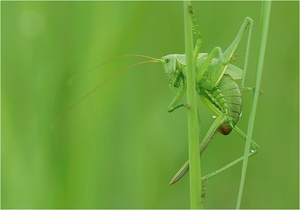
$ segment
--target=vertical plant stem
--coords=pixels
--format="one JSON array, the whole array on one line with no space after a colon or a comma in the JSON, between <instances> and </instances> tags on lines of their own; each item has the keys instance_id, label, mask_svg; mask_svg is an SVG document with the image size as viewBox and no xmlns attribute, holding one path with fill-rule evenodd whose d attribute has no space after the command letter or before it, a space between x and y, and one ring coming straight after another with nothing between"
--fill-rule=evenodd
<instances>
[{"instance_id":1,"label":"vertical plant stem","mask_svg":"<svg viewBox=\"0 0 300 210\"><path fill-rule=\"evenodd\" d=\"M196 93L195 82L195 67L193 61L193 41L192 24L191 3L190 1L184 1L184 13L185 35L185 43L186 65L187 91L188 114L188 129L189 151L190 173L190 207L193 209L198 209L202 208L201 195L202 190L201 187L201 174L200 159L198 135L198 121Z\"/></svg>"},{"instance_id":2,"label":"vertical plant stem","mask_svg":"<svg viewBox=\"0 0 300 210\"><path fill-rule=\"evenodd\" d=\"M267 36L270 16L271 6L271 1L262 1L261 19L260 26L259 34L258 49L256 61L254 87L254 94L252 100L252 105L250 109L250 113L248 126L246 146L245 147L243 164L242 168L242 172L239 191L236 209L240 209L241 202L246 173L247 167L250 148L252 136L254 125L255 116L259 93L263 66L265 51L267 40Z\"/></svg>"}]
</instances>

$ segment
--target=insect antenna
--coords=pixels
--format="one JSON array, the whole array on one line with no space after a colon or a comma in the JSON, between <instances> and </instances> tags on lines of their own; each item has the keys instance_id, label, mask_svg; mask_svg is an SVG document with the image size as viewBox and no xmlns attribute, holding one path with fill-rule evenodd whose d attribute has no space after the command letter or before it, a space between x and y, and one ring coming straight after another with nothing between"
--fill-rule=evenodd
<instances>
[{"instance_id":1,"label":"insect antenna","mask_svg":"<svg viewBox=\"0 0 300 210\"><path fill-rule=\"evenodd\" d=\"M95 87L83 96L77 101L73 104L66 110L61 113L56 119L52 125L52 129L54 128L59 121L73 109L73 108L97 90L109 82L116 77L125 72L126 72L134 67L149 63L158 63L160 62L159 59L151 58L152 60L144 61L131 65L126 68L119 71L115 73L111 76ZM148 56L144 56L144 58L148 57L149 58Z\"/></svg>"},{"instance_id":2,"label":"insect antenna","mask_svg":"<svg viewBox=\"0 0 300 210\"><path fill-rule=\"evenodd\" d=\"M99 68L100 67L108 64L121 59L123 58L130 57L139 57L144 58L155 61L159 61L157 60L159 59L148 56L139 54L126 54L128 55L124 55L116 57L101 63L94 66L90 68L86 71L80 72L71 77L68 81L67 84L70 85L75 81L80 78L82 78L82 75L85 74L89 74L93 72Z\"/></svg>"},{"instance_id":3,"label":"insect antenna","mask_svg":"<svg viewBox=\"0 0 300 210\"><path fill-rule=\"evenodd\" d=\"M159 59L155 58L149 56L138 54L129 54L121 56L118 58L129 57L139 57L146 58L150 60L157 60Z\"/></svg>"}]
</instances>

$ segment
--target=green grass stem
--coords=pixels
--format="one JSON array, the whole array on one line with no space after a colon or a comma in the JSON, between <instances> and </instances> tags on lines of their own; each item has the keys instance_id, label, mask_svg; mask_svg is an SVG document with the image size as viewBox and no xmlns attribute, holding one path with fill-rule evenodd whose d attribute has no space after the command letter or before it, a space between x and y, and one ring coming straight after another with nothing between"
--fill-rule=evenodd
<instances>
[{"instance_id":1,"label":"green grass stem","mask_svg":"<svg viewBox=\"0 0 300 210\"><path fill-rule=\"evenodd\" d=\"M198 126L197 102L196 97L197 96L195 86L195 69L193 59L193 41L192 24L191 3L190 1L184 1L184 13L185 35L185 43L186 65L187 91L187 102L189 107L188 112L188 129L189 151L190 173L190 207L193 209L202 209L201 194L202 190L201 181L201 169L200 162L199 143L198 139L199 135Z\"/></svg>"},{"instance_id":2,"label":"green grass stem","mask_svg":"<svg viewBox=\"0 0 300 210\"><path fill-rule=\"evenodd\" d=\"M240 209L241 202L244 185L245 180L248 161L250 147L252 136L254 125L255 116L257 105L260 87L261 78L262 74L264 59L265 51L267 40L267 36L270 16L271 6L271 1L262 1L261 19L260 26L259 34L258 49L256 61L254 81L254 94L252 100L252 105L250 109L249 123L248 124L247 139L245 147L244 156L241 179L237 202L236 209Z\"/></svg>"}]
</instances>

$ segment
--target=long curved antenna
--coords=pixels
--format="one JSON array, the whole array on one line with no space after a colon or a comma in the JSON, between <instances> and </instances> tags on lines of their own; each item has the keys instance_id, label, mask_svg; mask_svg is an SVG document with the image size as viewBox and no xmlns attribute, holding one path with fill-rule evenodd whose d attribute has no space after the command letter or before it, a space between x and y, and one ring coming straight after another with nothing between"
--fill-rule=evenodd
<instances>
[{"instance_id":1,"label":"long curved antenna","mask_svg":"<svg viewBox=\"0 0 300 210\"><path fill-rule=\"evenodd\" d=\"M69 86L70 85L84 74L89 74L91 73L100 67L113 62L119 60L123 58L130 57L138 57L145 58L151 60L157 60L159 59L155 58L149 56L138 54L126 54L128 55L124 55L116 57L101 63L94 66L88 69L87 70L87 71L80 72L71 77L67 82Z\"/></svg>"},{"instance_id":2,"label":"long curved antenna","mask_svg":"<svg viewBox=\"0 0 300 210\"><path fill-rule=\"evenodd\" d=\"M118 58L122 57L120 58L127 57L139 57L146 58L150 60L157 60L159 59L155 58L149 56L138 54L129 54L121 56Z\"/></svg>"},{"instance_id":3,"label":"long curved antenna","mask_svg":"<svg viewBox=\"0 0 300 210\"><path fill-rule=\"evenodd\" d=\"M83 96L77 101L73 104L65 111L60 114L56 119L52 125L52 130L60 120L67 114L77 105L93 93L97 90L104 85L109 82L117 76L129 70L134 67L148 63L159 63L159 59L155 59L157 60L144 61L134 64L124 69L117 72L105 80L101 83L99 84Z\"/></svg>"}]
</instances>

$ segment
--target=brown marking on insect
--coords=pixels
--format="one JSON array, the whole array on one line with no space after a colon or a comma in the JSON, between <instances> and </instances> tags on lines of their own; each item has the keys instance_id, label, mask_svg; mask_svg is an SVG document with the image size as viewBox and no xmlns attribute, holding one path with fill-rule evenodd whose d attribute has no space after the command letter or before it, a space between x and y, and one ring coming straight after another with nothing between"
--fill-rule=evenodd
<instances>
[{"instance_id":1,"label":"brown marking on insect","mask_svg":"<svg viewBox=\"0 0 300 210\"><path fill-rule=\"evenodd\" d=\"M225 123L226 124L222 124L219 128L218 131L224 135L228 135L232 130L232 128L229 124Z\"/></svg>"}]
</instances>

